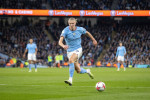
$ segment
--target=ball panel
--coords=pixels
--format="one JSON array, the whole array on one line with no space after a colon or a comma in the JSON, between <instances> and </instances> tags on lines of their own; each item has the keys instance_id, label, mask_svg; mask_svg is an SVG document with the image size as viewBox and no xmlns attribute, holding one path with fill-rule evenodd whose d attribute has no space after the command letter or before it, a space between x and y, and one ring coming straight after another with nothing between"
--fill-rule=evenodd
<instances>
[{"instance_id":1,"label":"ball panel","mask_svg":"<svg viewBox=\"0 0 150 100\"><path fill-rule=\"evenodd\" d=\"M100 91L104 91L106 87L104 82L98 82L96 85L96 90Z\"/></svg>"}]
</instances>

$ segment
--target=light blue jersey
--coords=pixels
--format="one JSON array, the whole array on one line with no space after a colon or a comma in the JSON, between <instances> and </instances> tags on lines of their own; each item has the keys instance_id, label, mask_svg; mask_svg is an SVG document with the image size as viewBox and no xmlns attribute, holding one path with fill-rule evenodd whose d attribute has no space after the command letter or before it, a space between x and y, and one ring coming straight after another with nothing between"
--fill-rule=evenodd
<instances>
[{"instance_id":1,"label":"light blue jersey","mask_svg":"<svg viewBox=\"0 0 150 100\"><path fill-rule=\"evenodd\" d=\"M86 29L82 27L79 27L77 26L75 31L71 31L69 28L69 26L68 26L62 31L61 36L63 36L65 39L66 44L70 47L66 50L69 52L71 52L79 48L81 48L81 36L82 34L86 34Z\"/></svg>"},{"instance_id":2,"label":"light blue jersey","mask_svg":"<svg viewBox=\"0 0 150 100\"><path fill-rule=\"evenodd\" d=\"M27 44L26 48L28 51L28 53L33 53L31 54L35 53L35 51L37 47L35 43L29 44L31 43Z\"/></svg>"},{"instance_id":3,"label":"light blue jersey","mask_svg":"<svg viewBox=\"0 0 150 100\"><path fill-rule=\"evenodd\" d=\"M124 56L126 54L126 50L124 46L119 46L117 49L116 57L120 56Z\"/></svg>"}]
</instances>

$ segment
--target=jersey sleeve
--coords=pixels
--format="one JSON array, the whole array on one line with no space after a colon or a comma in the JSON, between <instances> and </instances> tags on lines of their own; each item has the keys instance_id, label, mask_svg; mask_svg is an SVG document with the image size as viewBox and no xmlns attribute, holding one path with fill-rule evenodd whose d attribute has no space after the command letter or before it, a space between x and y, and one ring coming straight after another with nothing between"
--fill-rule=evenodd
<instances>
[{"instance_id":1,"label":"jersey sleeve","mask_svg":"<svg viewBox=\"0 0 150 100\"><path fill-rule=\"evenodd\" d=\"M86 34L86 29L82 27L81 28L81 32L82 34Z\"/></svg>"},{"instance_id":2,"label":"jersey sleeve","mask_svg":"<svg viewBox=\"0 0 150 100\"><path fill-rule=\"evenodd\" d=\"M62 37L66 38L66 33L65 28L62 32L60 37L64 36Z\"/></svg>"},{"instance_id":3,"label":"jersey sleeve","mask_svg":"<svg viewBox=\"0 0 150 100\"><path fill-rule=\"evenodd\" d=\"M26 46L26 49L28 49L28 43Z\"/></svg>"},{"instance_id":4,"label":"jersey sleeve","mask_svg":"<svg viewBox=\"0 0 150 100\"><path fill-rule=\"evenodd\" d=\"M35 43L35 48L37 48L37 45Z\"/></svg>"}]
</instances>

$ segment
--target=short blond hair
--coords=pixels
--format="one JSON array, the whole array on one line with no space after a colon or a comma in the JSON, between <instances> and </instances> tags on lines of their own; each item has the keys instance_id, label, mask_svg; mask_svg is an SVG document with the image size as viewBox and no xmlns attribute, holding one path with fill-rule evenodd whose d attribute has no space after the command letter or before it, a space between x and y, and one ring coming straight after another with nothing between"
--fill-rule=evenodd
<instances>
[{"instance_id":1,"label":"short blond hair","mask_svg":"<svg viewBox=\"0 0 150 100\"><path fill-rule=\"evenodd\" d=\"M77 23L77 19L73 17L71 17L67 20L69 21L70 20L75 20Z\"/></svg>"}]
</instances>

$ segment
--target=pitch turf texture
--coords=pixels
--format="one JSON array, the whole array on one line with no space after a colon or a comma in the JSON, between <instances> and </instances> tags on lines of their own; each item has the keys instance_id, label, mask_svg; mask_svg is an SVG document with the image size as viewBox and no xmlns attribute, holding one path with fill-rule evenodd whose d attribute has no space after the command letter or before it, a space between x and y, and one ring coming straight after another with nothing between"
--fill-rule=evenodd
<instances>
[{"instance_id":1,"label":"pitch turf texture","mask_svg":"<svg viewBox=\"0 0 150 100\"><path fill-rule=\"evenodd\" d=\"M93 73L95 77L95 79L90 79L88 75L86 74L79 74L75 73L74 76L74 81L73 86L68 86L68 85L64 83L64 80L68 79L68 68L39 68L37 74L33 69L31 73L29 73L27 68L19 69L21 68L0 68L0 100L150 100L150 70L149 68L145 69L130 69L128 68L124 73L123 69L119 72L117 72L115 68L90 68ZM106 90L102 92L98 92L95 88L95 84L100 81L103 81L106 85Z\"/></svg>"}]
</instances>

